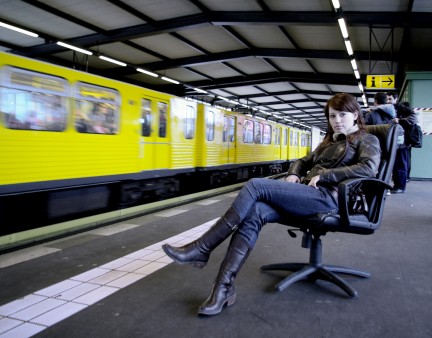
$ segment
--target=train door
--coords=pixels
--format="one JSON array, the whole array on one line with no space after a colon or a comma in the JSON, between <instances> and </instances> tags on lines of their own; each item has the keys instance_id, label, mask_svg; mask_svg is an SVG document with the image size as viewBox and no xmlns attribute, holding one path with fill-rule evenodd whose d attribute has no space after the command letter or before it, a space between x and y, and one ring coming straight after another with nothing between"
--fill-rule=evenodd
<instances>
[{"instance_id":1,"label":"train door","mask_svg":"<svg viewBox=\"0 0 432 338\"><path fill-rule=\"evenodd\" d=\"M222 163L224 164L231 163L235 163L236 157L235 159L236 137L236 117L234 116L224 115L222 140L223 142L223 148Z\"/></svg>"},{"instance_id":2,"label":"train door","mask_svg":"<svg viewBox=\"0 0 432 338\"><path fill-rule=\"evenodd\" d=\"M280 127L276 127L275 130L275 136L274 145L275 157L273 157L277 160L280 160L282 157L282 152L281 154L282 149L281 144L281 129Z\"/></svg>"},{"instance_id":3,"label":"train door","mask_svg":"<svg viewBox=\"0 0 432 338\"><path fill-rule=\"evenodd\" d=\"M289 159L289 151L288 138L289 140L288 133L289 131L287 127L283 128L282 147L281 151L282 155L282 159L286 160Z\"/></svg>"},{"instance_id":4,"label":"train door","mask_svg":"<svg viewBox=\"0 0 432 338\"><path fill-rule=\"evenodd\" d=\"M139 142L139 152L140 170L164 169L169 168L170 162L169 164L168 119L168 113L169 105L167 100L151 97L146 97L141 99L140 133Z\"/></svg>"},{"instance_id":5,"label":"train door","mask_svg":"<svg viewBox=\"0 0 432 338\"><path fill-rule=\"evenodd\" d=\"M299 157L299 139L298 130L296 129L290 128L289 145L289 160L296 159Z\"/></svg>"}]
</instances>

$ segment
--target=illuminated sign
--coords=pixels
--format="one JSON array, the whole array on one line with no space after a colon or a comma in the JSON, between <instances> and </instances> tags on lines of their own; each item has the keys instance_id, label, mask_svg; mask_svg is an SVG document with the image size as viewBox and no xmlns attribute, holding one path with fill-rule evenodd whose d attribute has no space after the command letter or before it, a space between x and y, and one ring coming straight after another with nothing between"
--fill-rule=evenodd
<instances>
[{"instance_id":1,"label":"illuminated sign","mask_svg":"<svg viewBox=\"0 0 432 338\"><path fill-rule=\"evenodd\" d=\"M391 89L395 87L395 75L367 75L366 86L369 89Z\"/></svg>"}]
</instances>

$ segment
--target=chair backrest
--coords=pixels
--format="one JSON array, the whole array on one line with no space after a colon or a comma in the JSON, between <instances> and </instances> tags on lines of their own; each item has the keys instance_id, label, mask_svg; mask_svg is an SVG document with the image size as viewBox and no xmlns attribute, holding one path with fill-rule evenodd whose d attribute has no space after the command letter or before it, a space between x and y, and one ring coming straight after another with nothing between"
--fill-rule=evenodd
<instances>
[{"instance_id":1,"label":"chair backrest","mask_svg":"<svg viewBox=\"0 0 432 338\"><path fill-rule=\"evenodd\" d=\"M403 134L403 128L397 124L385 124L381 125L370 125L366 126L367 132L376 136L379 140L382 154L376 178L388 184L390 183L397 149L401 140L399 135ZM372 232L377 229L380 225L383 213L387 190L384 185L379 190L375 184L368 190L368 184L366 183L362 188L366 193L366 195L369 207L369 211L367 217L364 215L345 215L350 219L346 222L352 227L362 228L368 232Z\"/></svg>"},{"instance_id":2,"label":"chair backrest","mask_svg":"<svg viewBox=\"0 0 432 338\"><path fill-rule=\"evenodd\" d=\"M370 125L366 126L367 132L374 135L379 139L382 153L381 156L381 160L376 178L377 178L387 183L389 183L391 179L392 171L398 146L401 141L400 136L404 134L403 128L398 124L383 124L381 125Z\"/></svg>"}]
</instances>

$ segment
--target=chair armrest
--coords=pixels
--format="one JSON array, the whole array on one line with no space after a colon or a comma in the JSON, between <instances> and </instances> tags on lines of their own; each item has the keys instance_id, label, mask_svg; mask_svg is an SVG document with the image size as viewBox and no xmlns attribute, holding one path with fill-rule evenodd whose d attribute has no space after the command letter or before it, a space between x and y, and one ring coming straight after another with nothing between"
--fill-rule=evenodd
<instances>
[{"instance_id":1,"label":"chair armrest","mask_svg":"<svg viewBox=\"0 0 432 338\"><path fill-rule=\"evenodd\" d=\"M390 189L393 187L385 182L381 180L374 178L353 178L340 182L338 186L338 195L339 213L342 226L350 226L350 218L348 218L354 214L349 211L349 203L350 191L355 188L359 185L365 194L366 195L366 199L369 203L374 200L377 200L373 197L379 196L383 196L385 193L385 189ZM369 220L373 214L373 210L369 210L368 216L366 215Z\"/></svg>"}]
</instances>

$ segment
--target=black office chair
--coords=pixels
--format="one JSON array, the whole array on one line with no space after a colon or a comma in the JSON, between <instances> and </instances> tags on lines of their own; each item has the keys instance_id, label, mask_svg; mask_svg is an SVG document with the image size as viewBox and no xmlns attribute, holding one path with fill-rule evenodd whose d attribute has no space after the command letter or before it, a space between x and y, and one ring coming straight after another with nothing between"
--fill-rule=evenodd
<instances>
[{"instance_id":1,"label":"black office chair","mask_svg":"<svg viewBox=\"0 0 432 338\"><path fill-rule=\"evenodd\" d=\"M320 279L328 281L340 287L351 297L357 297L357 292L345 281L335 273L347 274L362 277L369 277L370 273L346 267L322 264L322 248L321 237L328 232L341 232L365 235L374 233L379 227L381 223L387 191L391 186L389 185L397 147L402 141L403 129L398 125L387 124L367 126L367 131L379 137L382 153L381 160L376 178L357 178L344 181L339 184L338 189L339 214L318 214L313 217L281 222L286 225L297 228L303 232L302 247L310 249L309 263L282 263L262 266L260 270L285 270L294 272L274 286L277 290L282 291L290 285L300 280L307 279L313 281ZM360 187L364 191L369 211L359 214L350 214L352 191ZM290 229L289 233L292 237L296 237L294 230Z\"/></svg>"}]
</instances>

